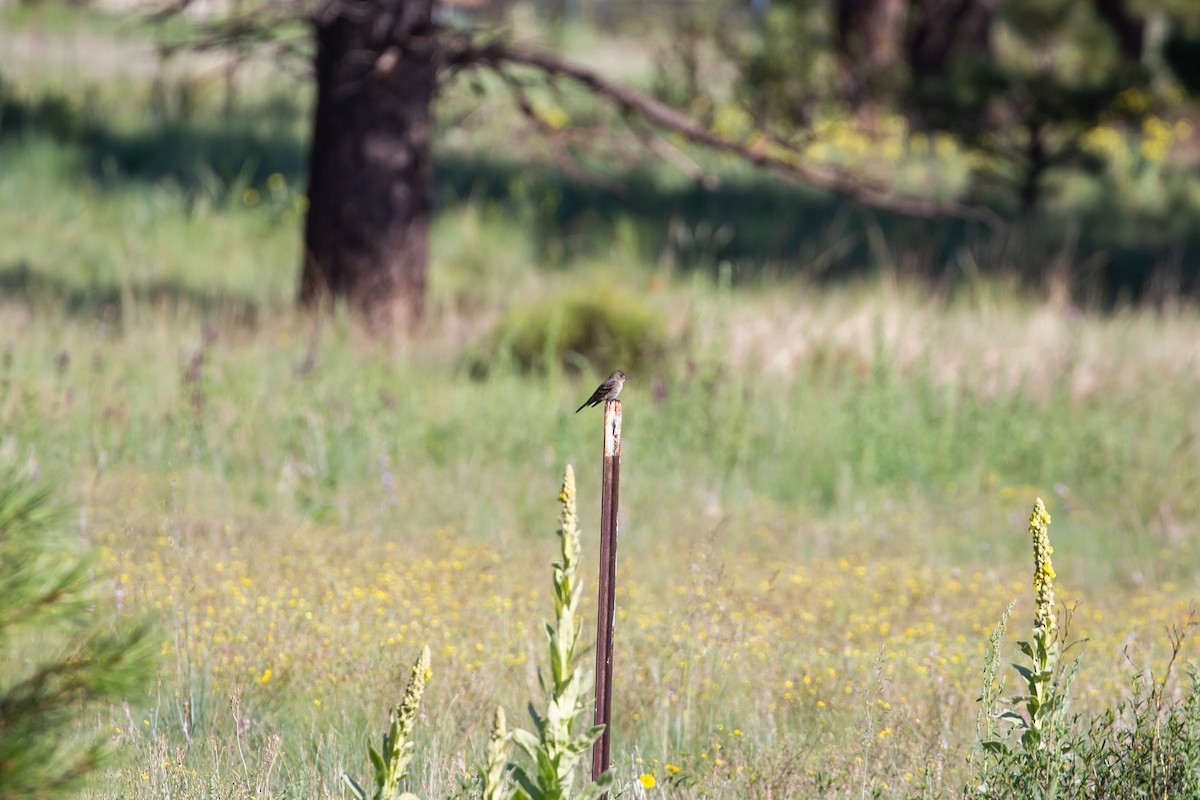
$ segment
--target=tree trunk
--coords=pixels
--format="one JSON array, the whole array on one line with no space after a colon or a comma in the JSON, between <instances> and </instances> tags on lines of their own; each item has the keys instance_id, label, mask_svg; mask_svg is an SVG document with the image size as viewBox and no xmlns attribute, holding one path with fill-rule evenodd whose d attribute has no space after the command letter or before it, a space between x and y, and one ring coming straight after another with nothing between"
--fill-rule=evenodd
<instances>
[{"instance_id":1,"label":"tree trunk","mask_svg":"<svg viewBox=\"0 0 1200 800\"><path fill-rule=\"evenodd\" d=\"M978 59L991 59L991 28L994 15L995 0L915 0L914 23L909 34L908 49L909 64L915 80L944 78L947 66L955 52L968 52Z\"/></svg>"},{"instance_id":2,"label":"tree trunk","mask_svg":"<svg viewBox=\"0 0 1200 800\"><path fill-rule=\"evenodd\" d=\"M839 67L839 89L841 96L857 109L884 100L888 89L894 89L903 45L905 25L908 12L908 0L836 0L834 14L835 42Z\"/></svg>"},{"instance_id":3,"label":"tree trunk","mask_svg":"<svg viewBox=\"0 0 1200 800\"><path fill-rule=\"evenodd\" d=\"M436 87L436 47L431 28L432 0L332 0L319 4L315 18L317 102L309 162L308 208L300 300L309 305L342 298L364 314L370 328L379 332L415 322L421 316L425 297L429 226L432 206L431 105Z\"/></svg>"},{"instance_id":4,"label":"tree trunk","mask_svg":"<svg viewBox=\"0 0 1200 800\"><path fill-rule=\"evenodd\" d=\"M1042 124L1030 121L1025 155L1026 161L1024 174L1020 189L1021 208L1024 216L1031 220L1038 209L1043 174L1050 165L1045 149L1042 132Z\"/></svg>"}]
</instances>

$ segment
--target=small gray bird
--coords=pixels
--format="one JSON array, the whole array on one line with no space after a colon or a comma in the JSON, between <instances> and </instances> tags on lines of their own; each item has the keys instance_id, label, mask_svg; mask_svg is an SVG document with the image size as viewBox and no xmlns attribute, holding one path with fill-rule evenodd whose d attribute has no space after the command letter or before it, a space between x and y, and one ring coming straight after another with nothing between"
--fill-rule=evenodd
<instances>
[{"instance_id":1,"label":"small gray bird","mask_svg":"<svg viewBox=\"0 0 1200 800\"><path fill-rule=\"evenodd\" d=\"M606 380L602 382L589 399L577 409L576 414L585 407L594 406L606 401L616 399L623 387L626 377L625 373L618 369L613 372Z\"/></svg>"}]
</instances>

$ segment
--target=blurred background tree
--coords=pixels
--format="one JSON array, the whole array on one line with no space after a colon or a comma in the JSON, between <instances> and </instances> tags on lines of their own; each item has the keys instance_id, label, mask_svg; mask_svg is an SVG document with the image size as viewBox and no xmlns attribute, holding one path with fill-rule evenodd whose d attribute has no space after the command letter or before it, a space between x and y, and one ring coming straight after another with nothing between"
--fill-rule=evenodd
<instances>
[{"instance_id":1,"label":"blurred background tree","mask_svg":"<svg viewBox=\"0 0 1200 800\"><path fill-rule=\"evenodd\" d=\"M971 201L1003 208L1014 201L1026 216L1038 210L1049 172L1071 169L1096 174L1105 168L1104 158L1087 144L1088 134L1105 125L1134 133L1194 97L1200 73L1200 5L1172 0L1131 4L1123 0L859 0L775 0L739 29L730 27L723 9L693 7L684 26L690 32L664 59L660 86L675 87L675 93L659 92L664 101L697 105L696 98L681 98L677 87L700 87L707 91L700 107L731 103L741 105L757 124L785 141L804 136L821 115L848 115L870 136L879 135L880 115L900 114L911 132L947 134L972 153ZM704 30L724 59L737 68L734 84L717 90L696 77L695 30Z\"/></svg>"},{"instance_id":2,"label":"blurred background tree","mask_svg":"<svg viewBox=\"0 0 1200 800\"><path fill-rule=\"evenodd\" d=\"M1075 190L1076 175L1093 179L1096 207L1140 169L1156 170L1195 114L1200 6L1180 0L833 0L682 1L649 9L616 1L533 4L552 28L586 19L606 29L635 27L660 49L659 70L647 91L612 81L557 54L552 42L533 45L514 39L510 3L421 0L265 0L234 5L202 23L193 43L230 48L280 46L313 64L317 96L308 161L308 192L300 297L307 305L345 298L378 330L420 319L425 303L429 224L434 205L434 103L447 82L465 76L481 87L480 72L499 78L480 97L506 90L569 174L580 150L622 152L610 141L624 136L713 188L708 148L868 206L911 217L1014 221L1037 227L1047 209L1046 198ZM562 106L581 103L580 94L618 113L564 113ZM1144 190L1158 207L1181 201L1166 184ZM612 124L618 115L632 125L621 132ZM1178 166L1195 162L1174 153Z\"/></svg>"},{"instance_id":3,"label":"blurred background tree","mask_svg":"<svg viewBox=\"0 0 1200 800\"><path fill-rule=\"evenodd\" d=\"M301 43L280 50L298 52L313 59L317 97L308 162L308 206L300 299L311 306L330 298L344 298L363 313L371 327L382 331L420 318L425 300L429 223L433 205L432 104L446 78L470 70L487 70L501 77L525 115L551 129L555 123L540 118L527 92L531 83L571 83L574 89L616 106L624 116L644 119L653 127L677 133L693 143L735 155L807 183L855 197L862 203L928 215L954 212L953 207L933 202L913 203L895 199L886 183L828 163L814 170L801 153L779 139L772 153L755 147L743 132L709 128L707 86L698 82L681 84L688 106L681 115L646 94L608 80L545 49L512 44L503 27L492 22L505 14L479 10L465 17L432 0L315 0L269 0L259 4L235 4L200 28L191 46L234 48ZM777 36L802 35L814 15L804 12L783 28L768 27L746 69L743 90L756 99L762 122L775 115L794 120L820 98L816 63L799 75L805 84L797 90L787 60L795 50L795 39L775 45ZM679 28L696 48L705 45L702 30ZM300 22L311 30L312 46L305 45ZM164 13L185 11L191 3L185 0ZM700 61L690 61L693 80ZM843 65L844 75L858 74Z\"/></svg>"},{"instance_id":4,"label":"blurred background tree","mask_svg":"<svg viewBox=\"0 0 1200 800\"><path fill-rule=\"evenodd\" d=\"M1015 194L1024 215L1037 211L1048 171L1061 168L1100 172L1104 161L1084 146L1084 135L1102 123L1140 127L1144 119L1163 107L1154 96L1154 73L1143 61L1144 24L1129 13L1120 0L1099 0L1094 5L1066 0L1043 1L1009 0L988 8L977 2L967 4L961 18L974 21L956 31L938 32L940 14L923 8L911 47L912 79L902 100L920 127L951 133L980 156L976 163L976 180L985 188L992 184ZM1159 75L1164 89L1175 81L1165 73Z\"/></svg>"}]
</instances>

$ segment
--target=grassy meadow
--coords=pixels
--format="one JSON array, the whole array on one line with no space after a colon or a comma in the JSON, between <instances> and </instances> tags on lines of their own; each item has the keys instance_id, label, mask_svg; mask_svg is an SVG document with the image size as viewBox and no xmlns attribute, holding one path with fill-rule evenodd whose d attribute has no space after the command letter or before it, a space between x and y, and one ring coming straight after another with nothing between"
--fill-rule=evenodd
<instances>
[{"instance_id":1,"label":"grassy meadow","mask_svg":"<svg viewBox=\"0 0 1200 800\"><path fill-rule=\"evenodd\" d=\"M494 706L522 725L544 651L543 622L553 615L556 498L564 464L575 465L584 533L585 630L593 625L601 429L599 413L572 413L609 367L523 373L500 362L481 380L470 377L462 359L506 311L530 299L598 286L662 319L670 350L625 387L613 742L619 794L629 797L950 797L969 780L987 638L1009 602L1016 601L1007 641L1013 657L1033 618L1028 513L1039 495L1050 509L1059 601L1074 608L1069 639L1085 639L1073 708L1100 711L1129 694L1132 674L1166 668L1169 627L1188 624L1200 581L1200 316L1194 306L1077 308L1061 295L979 277L935 293L867 242L862 278L821 286L795 265L743 276L705 258L715 232L696 229L650 258L643 221L631 216L602 245L547 241L535 223L545 197L459 192L471 141L449 148L431 267L431 315L419 332L395 341L371 341L344 312L312 318L294 310L303 206L304 85L273 73L247 81L228 120L220 82L145 56L145 31L125 22L90 26L60 11L5 10L5 43L43 36L52 64L30 56L0 65L8 102L0 145L0 455L56 483L74 535L100 553L93 582L106 609L153 620L162 651L150 694L79 716L80 736L103 732L118 757L87 789L89 798L344 798L341 774L367 775L366 743L377 739L422 644L434 658L418 731L411 789L422 797L473 797ZM79 54L141 52L86 70ZM2 660L23 665L37 653L12 650Z\"/></svg>"}]
</instances>

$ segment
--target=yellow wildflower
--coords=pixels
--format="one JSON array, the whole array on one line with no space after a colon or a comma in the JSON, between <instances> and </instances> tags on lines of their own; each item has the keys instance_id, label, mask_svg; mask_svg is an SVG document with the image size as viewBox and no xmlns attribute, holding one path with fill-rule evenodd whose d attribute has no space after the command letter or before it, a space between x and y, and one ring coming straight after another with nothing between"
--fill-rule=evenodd
<instances>
[{"instance_id":1,"label":"yellow wildflower","mask_svg":"<svg viewBox=\"0 0 1200 800\"><path fill-rule=\"evenodd\" d=\"M1056 576L1051 560L1053 551L1047 531L1051 520L1042 500L1038 497L1030 519L1029 530L1032 539L1034 555L1034 574L1033 583L1036 605L1034 629L1051 641L1056 631L1056 619L1054 611L1054 592L1053 581Z\"/></svg>"}]
</instances>

